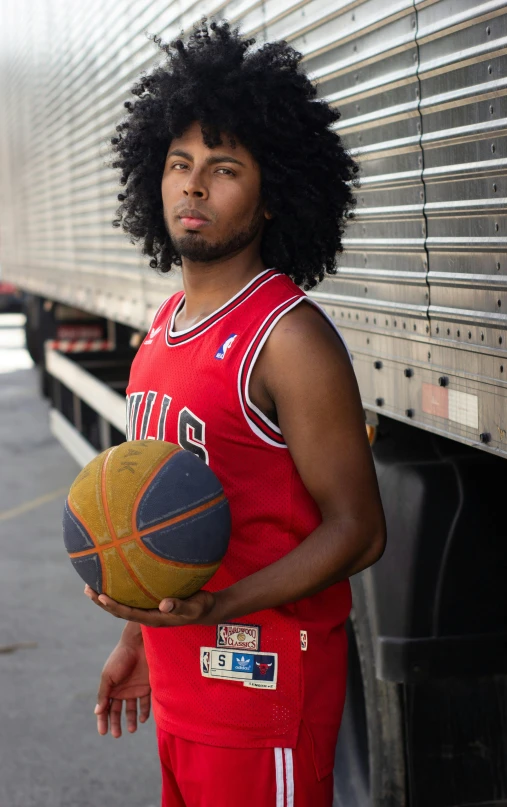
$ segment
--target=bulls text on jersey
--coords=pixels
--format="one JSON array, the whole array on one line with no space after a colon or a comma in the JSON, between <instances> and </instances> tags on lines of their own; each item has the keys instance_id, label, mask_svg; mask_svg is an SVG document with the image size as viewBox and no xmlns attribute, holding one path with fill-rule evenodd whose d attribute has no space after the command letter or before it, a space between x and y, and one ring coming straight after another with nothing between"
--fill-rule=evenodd
<instances>
[{"instance_id":1,"label":"bulls text on jersey","mask_svg":"<svg viewBox=\"0 0 507 807\"><path fill-rule=\"evenodd\" d=\"M166 432L166 422L172 399L169 395L163 394L159 402L156 400L159 396L157 392L151 390L147 392L133 392L127 396L127 415L126 432L127 440L142 440L151 439L164 440ZM183 407L178 414L178 443L184 449L191 451L204 461L209 464L208 452L205 446L206 440L206 423L196 416L188 407ZM141 420L140 415L144 401L144 411Z\"/></svg>"}]
</instances>

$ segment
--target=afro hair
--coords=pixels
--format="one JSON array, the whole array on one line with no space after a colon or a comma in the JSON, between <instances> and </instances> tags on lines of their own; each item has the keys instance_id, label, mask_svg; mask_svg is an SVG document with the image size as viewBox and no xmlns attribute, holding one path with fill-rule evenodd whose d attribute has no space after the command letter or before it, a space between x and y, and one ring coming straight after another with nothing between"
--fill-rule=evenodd
<instances>
[{"instance_id":1,"label":"afro hair","mask_svg":"<svg viewBox=\"0 0 507 807\"><path fill-rule=\"evenodd\" d=\"M262 202L273 217L265 225L260 251L264 264L288 275L303 288L311 289L328 274L335 274L337 254L343 252L342 237L347 218L352 218L356 201L351 188L358 185L358 167L331 126L340 118L340 112L318 98L316 88L301 68L301 55L284 41L270 42L254 50L255 39L244 39L225 22L207 24L204 19L184 43L180 38L168 46L155 36L153 40L168 58L148 75L143 75L131 91L137 99L125 102L128 115L116 128L118 134L111 140L114 153L113 167L121 170L120 182L126 188L118 197L120 204L114 224L129 234L133 243L140 242L143 254L151 256L150 266L164 272L181 263L164 223L161 183L166 158L172 138L180 137L191 124L199 121L205 143L210 149L219 145L226 134L233 146L237 139L260 165Z\"/></svg>"}]
</instances>

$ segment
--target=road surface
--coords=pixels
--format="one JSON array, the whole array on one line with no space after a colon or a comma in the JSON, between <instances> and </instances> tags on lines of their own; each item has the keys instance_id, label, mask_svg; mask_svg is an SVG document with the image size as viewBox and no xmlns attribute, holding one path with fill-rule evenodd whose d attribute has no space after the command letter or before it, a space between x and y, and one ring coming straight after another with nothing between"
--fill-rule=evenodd
<instances>
[{"instance_id":1,"label":"road surface","mask_svg":"<svg viewBox=\"0 0 507 807\"><path fill-rule=\"evenodd\" d=\"M46 403L39 397L37 373L24 347L21 314L0 314L0 693L0 807L147 807L159 807L159 770L153 721L119 740L97 735L93 713L96 689L101 667L120 634L121 623L98 609L82 594L83 584L68 562L62 541L61 516L66 491L80 469L49 433Z\"/></svg>"}]
</instances>

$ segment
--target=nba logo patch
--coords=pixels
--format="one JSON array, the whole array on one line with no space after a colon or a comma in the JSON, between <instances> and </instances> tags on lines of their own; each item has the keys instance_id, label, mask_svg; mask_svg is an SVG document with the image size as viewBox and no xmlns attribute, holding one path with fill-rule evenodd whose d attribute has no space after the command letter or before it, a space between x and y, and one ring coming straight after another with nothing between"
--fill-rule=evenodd
<instances>
[{"instance_id":1,"label":"nba logo patch","mask_svg":"<svg viewBox=\"0 0 507 807\"><path fill-rule=\"evenodd\" d=\"M302 651L306 651L308 646L308 642L307 631L305 630L301 630L300 633L300 637L301 649Z\"/></svg>"},{"instance_id":2,"label":"nba logo patch","mask_svg":"<svg viewBox=\"0 0 507 807\"><path fill-rule=\"evenodd\" d=\"M237 334L231 334L219 348L215 356L216 359L223 360L225 356L227 351L232 345L234 341L237 337Z\"/></svg>"}]
</instances>

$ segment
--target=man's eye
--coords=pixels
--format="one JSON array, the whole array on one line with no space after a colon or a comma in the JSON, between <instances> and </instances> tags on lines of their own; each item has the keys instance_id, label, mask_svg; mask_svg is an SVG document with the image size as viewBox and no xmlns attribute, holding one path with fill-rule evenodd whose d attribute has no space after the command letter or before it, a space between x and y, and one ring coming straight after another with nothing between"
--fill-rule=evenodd
<instances>
[{"instance_id":1,"label":"man's eye","mask_svg":"<svg viewBox=\"0 0 507 807\"><path fill-rule=\"evenodd\" d=\"M234 172L229 169L225 168L219 168L218 167L217 172L223 172L226 174L224 175L229 175L233 176L235 175Z\"/></svg>"},{"instance_id":2,"label":"man's eye","mask_svg":"<svg viewBox=\"0 0 507 807\"><path fill-rule=\"evenodd\" d=\"M186 164L181 163L177 163L172 165L172 169L179 169L188 167L186 165Z\"/></svg>"}]
</instances>

